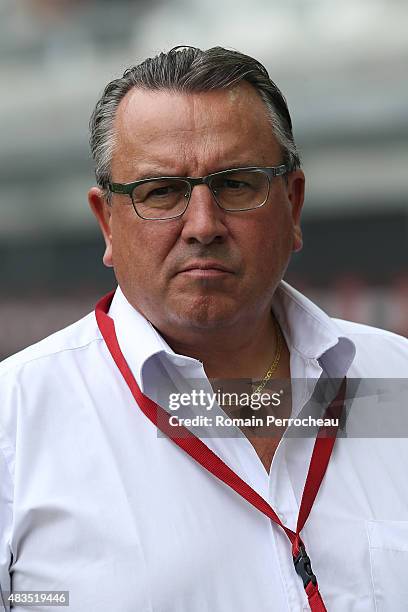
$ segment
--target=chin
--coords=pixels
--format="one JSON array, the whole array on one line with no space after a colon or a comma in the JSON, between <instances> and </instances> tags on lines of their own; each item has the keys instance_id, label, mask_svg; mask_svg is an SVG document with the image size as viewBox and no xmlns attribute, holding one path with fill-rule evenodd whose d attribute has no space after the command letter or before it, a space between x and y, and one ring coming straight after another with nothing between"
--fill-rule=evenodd
<instances>
[{"instance_id":1,"label":"chin","mask_svg":"<svg viewBox=\"0 0 408 612\"><path fill-rule=\"evenodd\" d=\"M214 296L204 296L197 299L192 299L183 303L180 308L180 301L178 305L173 311L173 317L174 323L183 326L210 330L233 325L239 315L239 311L241 311L241 307L238 309L236 301L230 298L214 298Z\"/></svg>"}]
</instances>

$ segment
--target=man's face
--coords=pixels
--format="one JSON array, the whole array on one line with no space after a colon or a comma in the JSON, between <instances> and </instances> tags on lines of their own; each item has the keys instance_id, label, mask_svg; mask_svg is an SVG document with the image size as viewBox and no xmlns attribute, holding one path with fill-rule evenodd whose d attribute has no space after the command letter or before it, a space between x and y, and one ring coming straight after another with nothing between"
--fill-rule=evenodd
<instances>
[{"instance_id":1,"label":"man's face","mask_svg":"<svg viewBox=\"0 0 408 612\"><path fill-rule=\"evenodd\" d=\"M128 195L113 195L111 207L107 204L98 188L90 189L89 200L101 226L106 242L105 265L113 265L118 282L128 301L165 334L177 337L177 329L185 332L216 331L239 323L250 324L269 307L274 290L284 274L292 251L301 249L300 214L303 198L304 177L300 170L290 174L287 183L283 177L272 178L268 201L263 207L245 212L226 212L218 207L207 185L195 186L187 209L182 218L162 221L145 220L138 217ZM252 166L274 166L282 164L282 152L272 132L264 104L252 87L245 82L234 89L197 93L178 93L132 89L120 103L115 120L116 145L112 161L112 182L126 183L144 178L162 176L200 176L230 168ZM199 269L203 264L224 267L226 271Z\"/></svg>"}]
</instances>

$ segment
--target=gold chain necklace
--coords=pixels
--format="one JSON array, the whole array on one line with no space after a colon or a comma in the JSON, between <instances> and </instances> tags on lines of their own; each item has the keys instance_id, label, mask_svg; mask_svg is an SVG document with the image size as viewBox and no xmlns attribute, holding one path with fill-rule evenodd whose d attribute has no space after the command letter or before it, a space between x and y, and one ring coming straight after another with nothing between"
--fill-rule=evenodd
<instances>
[{"instance_id":1,"label":"gold chain necklace","mask_svg":"<svg viewBox=\"0 0 408 612\"><path fill-rule=\"evenodd\" d=\"M271 365L265 374L259 386L255 390L252 395L260 393L264 388L272 376L276 371L279 365L282 351L283 341L282 333L276 319L274 319L276 334L276 340L277 344L274 359Z\"/></svg>"},{"instance_id":2,"label":"gold chain necklace","mask_svg":"<svg viewBox=\"0 0 408 612\"><path fill-rule=\"evenodd\" d=\"M251 398L255 395L260 393L265 387L267 383L271 378L276 371L279 365L281 357L282 352L283 340L283 336L279 326L275 318L274 320L276 335L276 349L273 361L262 379L261 383L257 387L251 394ZM230 402L226 407L233 408L238 406L235 402ZM222 406L226 406L224 403Z\"/></svg>"}]
</instances>

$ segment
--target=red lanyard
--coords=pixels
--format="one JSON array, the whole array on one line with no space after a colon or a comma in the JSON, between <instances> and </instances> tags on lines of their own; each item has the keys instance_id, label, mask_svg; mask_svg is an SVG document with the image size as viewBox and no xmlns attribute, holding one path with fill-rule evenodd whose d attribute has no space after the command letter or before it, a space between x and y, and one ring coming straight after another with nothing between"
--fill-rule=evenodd
<instances>
[{"instance_id":1,"label":"red lanyard","mask_svg":"<svg viewBox=\"0 0 408 612\"><path fill-rule=\"evenodd\" d=\"M269 504L231 469L198 438L183 426L171 426L169 420L170 416L165 410L142 393L119 347L113 320L107 315L114 292L110 292L97 303L95 311L97 323L110 353L127 384L139 407L148 418L178 446L191 456L203 467L226 484L283 529L291 542L293 560L296 571L302 579L312 612L327 612L318 588L316 577L312 571L311 564L300 535L309 515L328 465L337 434L337 427L321 427L317 435L304 488L295 533L285 526ZM325 417L339 418L343 407L346 388L346 379L344 378L337 396L326 410ZM173 428L179 435L171 436Z\"/></svg>"}]
</instances>

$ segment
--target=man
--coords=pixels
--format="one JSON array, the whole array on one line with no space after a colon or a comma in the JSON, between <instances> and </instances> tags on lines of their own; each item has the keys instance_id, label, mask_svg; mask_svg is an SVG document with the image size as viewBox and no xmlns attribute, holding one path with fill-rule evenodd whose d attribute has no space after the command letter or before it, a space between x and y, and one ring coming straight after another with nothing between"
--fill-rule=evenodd
<instances>
[{"instance_id":1,"label":"man","mask_svg":"<svg viewBox=\"0 0 408 612\"><path fill-rule=\"evenodd\" d=\"M250 380L249 413L254 395L268 390L267 380L293 380L279 416L312 415L317 380L336 381L321 414L345 415L344 378L407 378L408 344L405 339L381 330L332 319L282 280L292 252L302 248L300 220L305 185L285 100L263 66L250 57L223 49L178 48L137 65L107 86L91 118L91 144L98 186L89 191L89 202L105 238L104 264L114 268L119 287L86 318L2 363L0 445L2 451L0 581L6 610L6 591L69 591L69 604L75 612L106 610L168 612L249 612L317 610L404 610L408 597L405 569L408 561L408 493L404 464L408 454L405 438L340 437L334 418L330 436L296 435L294 425L273 429L273 435L257 435L256 427L229 425L228 436L206 422L200 430L192 420L194 416L226 415L221 401L209 407L186 401L184 412L172 410L169 391L204 390L208 399L220 380L234 387ZM359 412L352 407L347 415L346 430L358 423ZM184 429L177 424L183 413L192 417Z\"/></svg>"}]
</instances>

